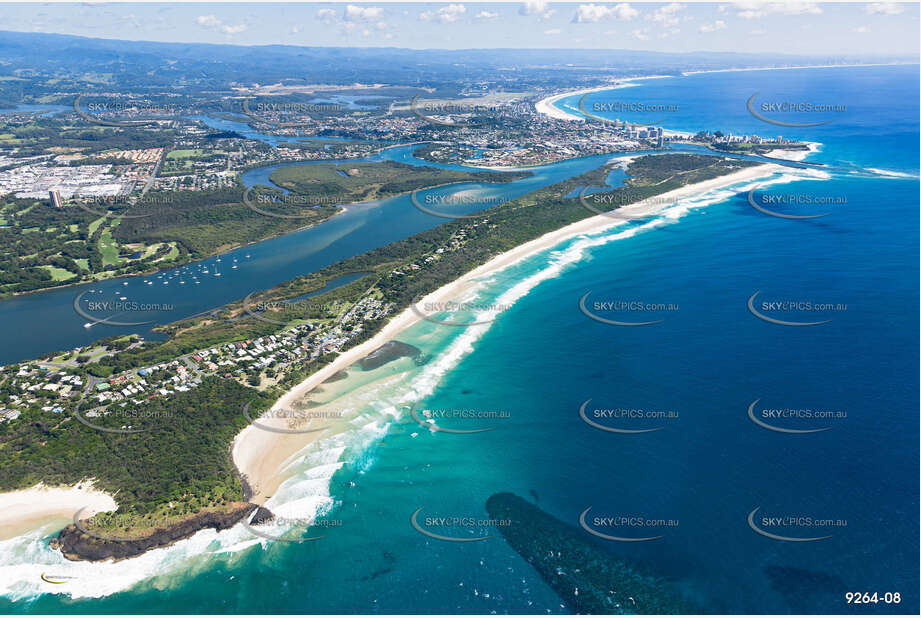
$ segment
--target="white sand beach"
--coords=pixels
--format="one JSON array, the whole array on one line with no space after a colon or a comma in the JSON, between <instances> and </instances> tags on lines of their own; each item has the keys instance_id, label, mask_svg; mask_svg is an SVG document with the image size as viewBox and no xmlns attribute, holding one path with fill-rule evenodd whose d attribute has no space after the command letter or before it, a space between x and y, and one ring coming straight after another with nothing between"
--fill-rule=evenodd
<instances>
[{"instance_id":1,"label":"white sand beach","mask_svg":"<svg viewBox=\"0 0 921 618\"><path fill-rule=\"evenodd\" d=\"M802 161L810 155L820 150L821 143L817 142L803 142L808 146L808 150L795 150L775 149L768 152L766 156L777 159L782 159L792 161Z\"/></svg>"},{"instance_id":2,"label":"white sand beach","mask_svg":"<svg viewBox=\"0 0 921 618\"><path fill-rule=\"evenodd\" d=\"M653 79L660 79L674 76L662 75L652 75L648 76L631 77L620 79L607 85L565 92L547 97L539 101L535 105L536 112L561 120L582 121L586 120L581 116L563 111L555 106L556 102L563 98L578 95L583 95L601 91L617 89L630 87L638 85L632 82Z\"/></svg>"},{"instance_id":3,"label":"white sand beach","mask_svg":"<svg viewBox=\"0 0 921 618\"><path fill-rule=\"evenodd\" d=\"M284 479L283 469L297 453L324 433L279 433L251 425L238 434L233 444L232 455L235 464L254 490L252 501L260 505L272 495ZM433 292L419 301L418 305L425 306L429 303L457 302L476 284L476 280L501 270L527 257L582 234L598 232L610 227L623 224L623 220L603 215L596 215L558 229L501 254ZM293 410L297 402L336 373L346 369L384 344L398 337L400 333L422 319L411 307L390 320L382 330L369 340L342 353L333 362L310 376L280 398L271 410ZM717 178L690 185L665 193L646 203L625 207L623 212L631 216L654 213L667 208L677 200L772 174L785 168L777 164L765 164L745 169ZM259 425L281 429L287 427L287 420L279 416L259 420Z\"/></svg>"},{"instance_id":4,"label":"white sand beach","mask_svg":"<svg viewBox=\"0 0 921 618\"><path fill-rule=\"evenodd\" d=\"M0 540L12 538L33 530L53 525L62 528L73 521L74 515L82 509L81 518L88 518L98 513L117 510L118 506L114 498L105 492L95 489L92 481L86 481L70 487L48 487L40 484L28 489L0 493Z\"/></svg>"}]
</instances>

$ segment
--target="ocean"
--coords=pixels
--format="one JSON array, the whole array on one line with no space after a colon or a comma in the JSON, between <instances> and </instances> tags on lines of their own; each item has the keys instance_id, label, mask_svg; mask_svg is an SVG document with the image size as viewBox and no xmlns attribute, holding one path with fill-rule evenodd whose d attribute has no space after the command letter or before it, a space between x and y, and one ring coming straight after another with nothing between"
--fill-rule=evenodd
<instances>
[{"instance_id":1,"label":"ocean","mask_svg":"<svg viewBox=\"0 0 921 618\"><path fill-rule=\"evenodd\" d=\"M420 349L423 360L401 359L369 371L354 369L313 396L314 403L347 412L351 431L316 442L289 466L290 476L267 506L290 521L316 521L287 539L322 537L305 542L267 541L238 526L227 532L202 531L187 541L116 564L70 563L46 548L52 530L0 543L0 611L70 613L571 613L570 609L486 520L485 503L494 492L512 491L580 531L579 516L590 508L589 528L607 535L654 540L625 543L583 535L616 558L658 577L700 611L708 613L918 613L918 295L919 85L917 65L715 73L642 81L633 87L595 93L583 102L610 109L673 106L660 124L672 130L754 132L820 142L820 150L807 159L827 167L790 170L683 200L652 220L627 222L569 240L484 279L471 298L504 309L452 317L488 323L463 328L422 321L399 339ZM760 100L808 101L847 107L845 111L775 115L787 122L834 121L807 128L773 126L751 115L745 103L756 92ZM878 592L880 604L849 605L847 592ZM424 529L471 542L449 542L421 534L410 522L416 512ZM829 216L799 220L771 216L753 208L751 201L781 214ZM601 322L589 316L655 324L631 327ZM58 585L41 582L42 572L72 578ZM580 407L597 426L643 433L605 432L582 419ZM427 417L443 428L477 433L431 432ZM763 317L788 322L823 322L813 326L780 325ZM558 102L562 109L578 108L578 96ZM453 526L437 526L439 517L458 518Z\"/></svg>"}]
</instances>

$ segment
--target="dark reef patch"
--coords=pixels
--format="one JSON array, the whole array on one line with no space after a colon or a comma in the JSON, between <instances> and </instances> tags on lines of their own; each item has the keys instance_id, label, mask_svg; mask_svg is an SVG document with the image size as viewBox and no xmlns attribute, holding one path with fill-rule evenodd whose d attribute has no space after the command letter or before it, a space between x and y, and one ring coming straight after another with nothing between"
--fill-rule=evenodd
<instances>
[{"instance_id":1,"label":"dark reef patch","mask_svg":"<svg viewBox=\"0 0 921 618\"><path fill-rule=\"evenodd\" d=\"M596 546L581 530L559 520L514 494L505 492L495 494L487 500L486 509L492 519L507 520L510 524L496 527L512 548L534 567L543 580L561 597L569 611L582 614L674 614L697 613L684 602L665 580L644 572Z\"/></svg>"},{"instance_id":2,"label":"dark reef patch","mask_svg":"<svg viewBox=\"0 0 921 618\"><path fill-rule=\"evenodd\" d=\"M415 358L422 356L422 352L414 346L394 340L392 340L381 346L359 361L358 364L363 370L371 370L376 369L390 362L404 357Z\"/></svg>"}]
</instances>

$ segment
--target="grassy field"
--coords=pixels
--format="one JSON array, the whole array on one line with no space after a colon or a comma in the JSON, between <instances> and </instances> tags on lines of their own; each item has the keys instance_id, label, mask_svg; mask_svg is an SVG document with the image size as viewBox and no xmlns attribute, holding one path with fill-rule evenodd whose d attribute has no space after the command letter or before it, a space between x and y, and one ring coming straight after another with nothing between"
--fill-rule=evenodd
<instances>
[{"instance_id":1,"label":"grassy field","mask_svg":"<svg viewBox=\"0 0 921 618\"><path fill-rule=\"evenodd\" d=\"M194 158L200 157L203 153L203 150L199 149L180 149L178 150L173 150L166 155L166 159L171 160L177 159Z\"/></svg>"},{"instance_id":2,"label":"grassy field","mask_svg":"<svg viewBox=\"0 0 921 618\"><path fill-rule=\"evenodd\" d=\"M100 234L99 241L99 249L102 256L103 266L112 265L119 265L122 261L118 256L119 252L118 245L112 235L112 231L119 223L120 219L115 219L110 227L106 229Z\"/></svg>"},{"instance_id":3,"label":"grassy field","mask_svg":"<svg viewBox=\"0 0 921 618\"><path fill-rule=\"evenodd\" d=\"M175 259L179 255L179 251L177 247L175 242L167 243L170 248L169 252L164 255L164 256L154 260L154 263L162 261L169 261Z\"/></svg>"},{"instance_id":4,"label":"grassy field","mask_svg":"<svg viewBox=\"0 0 921 618\"><path fill-rule=\"evenodd\" d=\"M88 229L88 236L92 236L106 218L106 216L102 216L89 224Z\"/></svg>"},{"instance_id":5,"label":"grassy field","mask_svg":"<svg viewBox=\"0 0 921 618\"><path fill-rule=\"evenodd\" d=\"M47 265L43 265L39 267L47 271L51 274L53 281L63 281L75 277L76 275L67 270L58 267Z\"/></svg>"}]
</instances>

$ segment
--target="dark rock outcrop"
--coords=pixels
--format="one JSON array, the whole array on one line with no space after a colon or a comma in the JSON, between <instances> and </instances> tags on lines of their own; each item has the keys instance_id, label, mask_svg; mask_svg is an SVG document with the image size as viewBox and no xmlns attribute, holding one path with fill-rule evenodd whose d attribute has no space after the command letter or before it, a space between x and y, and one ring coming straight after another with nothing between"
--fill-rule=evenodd
<instances>
[{"instance_id":1,"label":"dark rock outcrop","mask_svg":"<svg viewBox=\"0 0 921 618\"><path fill-rule=\"evenodd\" d=\"M208 511L202 512L169 526L155 529L150 535L136 539L125 539L105 538L93 534L91 530L83 525L72 524L63 529L52 543L53 549L60 549L67 559L75 561L79 560L96 561L110 559L118 560L137 556L151 549L167 546L179 540L187 538L204 528L213 528L220 531L231 527L261 507L250 503L241 502L224 511Z\"/></svg>"},{"instance_id":2,"label":"dark rock outcrop","mask_svg":"<svg viewBox=\"0 0 921 618\"><path fill-rule=\"evenodd\" d=\"M275 515L268 509L260 505L256 510L255 514L249 522L250 525L258 525L269 522L275 518Z\"/></svg>"}]
</instances>

